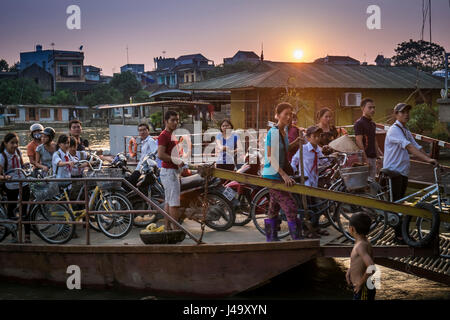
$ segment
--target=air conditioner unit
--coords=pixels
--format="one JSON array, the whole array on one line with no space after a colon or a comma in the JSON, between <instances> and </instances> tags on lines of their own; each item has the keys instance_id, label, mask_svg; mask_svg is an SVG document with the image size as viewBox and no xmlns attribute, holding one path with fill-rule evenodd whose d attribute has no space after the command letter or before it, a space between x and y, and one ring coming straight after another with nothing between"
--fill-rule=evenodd
<instances>
[{"instance_id":1,"label":"air conditioner unit","mask_svg":"<svg viewBox=\"0 0 450 320\"><path fill-rule=\"evenodd\" d=\"M360 106L361 102L361 93L357 93L347 92L348 93L344 93L342 97L342 106L347 107L351 107Z\"/></svg>"}]
</instances>

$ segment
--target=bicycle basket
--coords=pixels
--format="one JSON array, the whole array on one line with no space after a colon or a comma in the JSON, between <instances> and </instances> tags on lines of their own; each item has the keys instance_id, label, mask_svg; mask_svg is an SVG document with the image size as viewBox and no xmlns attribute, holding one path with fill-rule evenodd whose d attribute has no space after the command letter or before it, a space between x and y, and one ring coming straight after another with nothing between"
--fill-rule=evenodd
<instances>
[{"instance_id":1,"label":"bicycle basket","mask_svg":"<svg viewBox=\"0 0 450 320\"><path fill-rule=\"evenodd\" d=\"M369 168L368 166L358 166L360 167L342 168L340 170L340 174L342 178L347 189L350 191L364 188L368 186Z\"/></svg>"},{"instance_id":2,"label":"bicycle basket","mask_svg":"<svg viewBox=\"0 0 450 320\"><path fill-rule=\"evenodd\" d=\"M95 173L94 177L99 178L119 178L123 177L122 170L123 169L117 168L105 168L101 170L103 171L97 172ZM120 181L95 181L96 185L98 185L101 189L106 190L111 190L120 189L122 182Z\"/></svg>"},{"instance_id":3,"label":"bicycle basket","mask_svg":"<svg viewBox=\"0 0 450 320\"><path fill-rule=\"evenodd\" d=\"M55 197L60 194L60 190L57 182L45 182L43 183L37 183L31 184L31 189L36 201L43 201L51 199Z\"/></svg>"}]
</instances>

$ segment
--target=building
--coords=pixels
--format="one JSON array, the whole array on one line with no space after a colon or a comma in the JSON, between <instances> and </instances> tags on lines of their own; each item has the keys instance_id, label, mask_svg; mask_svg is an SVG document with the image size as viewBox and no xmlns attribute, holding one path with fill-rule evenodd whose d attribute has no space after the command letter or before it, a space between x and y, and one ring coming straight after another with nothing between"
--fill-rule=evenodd
<instances>
[{"instance_id":1,"label":"building","mask_svg":"<svg viewBox=\"0 0 450 320\"><path fill-rule=\"evenodd\" d=\"M152 75L156 80L158 85L164 85L170 88L177 88L180 84L192 82L201 81L205 78L205 72L214 68L214 62L208 59L201 54L182 55L176 59L174 58L155 57L154 60L156 67L152 74Z\"/></svg>"},{"instance_id":2,"label":"building","mask_svg":"<svg viewBox=\"0 0 450 320\"><path fill-rule=\"evenodd\" d=\"M51 50L43 50L42 45L36 45L36 50L31 52L20 52L20 70L24 70L34 64L40 67L53 76L53 90L58 89L58 83L76 83L85 82L84 69L83 70L84 54L85 53L77 51Z\"/></svg>"},{"instance_id":3,"label":"building","mask_svg":"<svg viewBox=\"0 0 450 320\"><path fill-rule=\"evenodd\" d=\"M69 106L47 105L10 105L6 106L4 104L0 110L2 114L8 114L10 122L16 124L27 124L35 121L44 124L67 124L67 122L75 118L83 121L88 119L88 112L89 108L86 106Z\"/></svg>"},{"instance_id":4,"label":"building","mask_svg":"<svg viewBox=\"0 0 450 320\"><path fill-rule=\"evenodd\" d=\"M121 73L125 72L130 71L136 75L144 73L144 64L127 64L125 65L120 67L120 71Z\"/></svg>"},{"instance_id":5,"label":"building","mask_svg":"<svg viewBox=\"0 0 450 320\"><path fill-rule=\"evenodd\" d=\"M52 75L44 69L35 63L31 65L26 67L19 72L0 72L0 80L5 79L10 79L27 78L33 80L42 89L43 97L45 98L49 96L54 90L53 86L54 84Z\"/></svg>"},{"instance_id":6,"label":"building","mask_svg":"<svg viewBox=\"0 0 450 320\"><path fill-rule=\"evenodd\" d=\"M360 65L360 61L357 60L348 56L331 56L327 55L327 56L323 58L319 58L314 61L314 63L321 64L326 64L345 65Z\"/></svg>"},{"instance_id":7,"label":"building","mask_svg":"<svg viewBox=\"0 0 450 320\"><path fill-rule=\"evenodd\" d=\"M83 68L86 82L87 81L93 81L100 82L101 80L101 70L103 69L90 65L84 65Z\"/></svg>"},{"instance_id":8,"label":"building","mask_svg":"<svg viewBox=\"0 0 450 320\"><path fill-rule=\"evenodd\" d=\"M52 74L48 72L37 64L33 64L20 71L19 76L20 77L32 79L42 90L43 96L44 98L50 96L53 91L54 93L54 86L53 88L54 83Z\"/></svg>"},{"instance_id":9,"label":"building","mask_svg":"<svg viewBox=\"0 0 450 320\"><path fill-rule=\"evenodd\" d=\"M255 53L252 51L243 51L239 50L233 57L225 58L223 60L224 64L233 64L239 62L247 62L256 63L260 61L260 57Z\"/></svg>"},{"instance_id":10,"label":"building","mask_svg":"<svg viewBox=\"0 0 450 320\"><path fill-rule=\"evenodd\" d=\"M431 105L436 105L436 101L444 84L443 80L421 71L417 71L415 67L407 67L344 65L309 63L289 63L264 61L251 70L227 75L200 82L185 84L179 89L195 91L229 91L231 95L230 104L230 116L235 128L267 128L268 121L274 121L274 108L288 88L295 90L304 102L304 107L297 109L298 113L300 126L309 126L316 123L316 113L323 107L330 107L334 113L334 120L337 125L350 125L361 116L360 101L365 97L370 97L374 99L377 107L375 115L375 121L385 123L392 115L392 110L395 105L414 93L408 102L413 105L423 103L423 96ZM416 86L420 87L420 92L416 92Z\"/></svg>"}]
</instances>

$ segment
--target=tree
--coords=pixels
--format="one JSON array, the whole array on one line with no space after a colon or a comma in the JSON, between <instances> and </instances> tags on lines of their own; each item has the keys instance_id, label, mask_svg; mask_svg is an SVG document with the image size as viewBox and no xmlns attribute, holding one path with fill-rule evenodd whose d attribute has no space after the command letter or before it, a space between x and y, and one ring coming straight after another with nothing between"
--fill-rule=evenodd
<instances>
[{"instance_id":1,"label":"tree","mask_svg":"<svg viewBox=\"0 0 450 320\"><path fill-rule=\"evenodd\" d=\"M17 61L14 65L9 68L9 72L17 72L19 71L19 67L20 63L18 62Z\"/></svg>"},{"instance_id":2,"label":"tree","mask_svg":"<svg viewBox=\"0 0 450 320\"><path fill-rule=\"evenodd\" d=\"M58 105L56 104L63 105L75 105L77 102L76 96L71 92L67 90L57 90L54 95L53 95L49 97L45 100L45 103L53 105Z\"/></svg>"},{"instance_id":3,"label":"tree","mask_svg":"<svg viewBox=\"0 0 450 320\"><path fill-rule=\"evenodd\" d=\"M403 42L399 44L395 50L396 54L392 58L395 66L413 66L418 68L423 71L429 72L445 68L444 67L445 59L445 49L441 46L435 43L430 43L422 40L416 41L410 39L409 42Z\"/></svg>"},{"instance_id":4,"label":"tree","mask_svg":"<svg viewBox=\"0 0 450 320\"><path fill-rule=\"evenodd\" d=\"M3 72L8 72L9 70L9 66L6 60L2 59L0 59L0 72L5 71Z\"/></svg>"},{"instance_id":5,"label":"tree","mask_svg":"<svg viewBox=\"0 0 450 320\"><path fill-rule=\"evenodd\" d=\"M118 104L122 102L124 98L121 92L108 84L101 84L95 88L91 94L85 96L82 100L82 105L93 106L103 104Z\"/></svg>"},{"instance_id":6,"label":"tree","mask_svg":"<svg viewBox=\"0 0 450 320\"><path fill-rule=\"evenodd\" d=\"M149 92L145 90L139 90L133 97L133 103L138 102L145 102L149 100L149 98L150 92Z\"/></svg>"},{"instance_id":7,"label":"tree","mask_svg":"<svg viewBox=\"0 0 450 320\"><path fill-rule=\"evenodd\" d=\"M118 74L115 74L113 78L110 83L111 86L120 91L124 99L128 101L130 97L132 97L136 94L141 90L141 83L137 80L135 75L132 72L129 71Z\"/></svg>"},{"instance_id":8,"label":"tree","mask_svg":"<svg viewBox=\"0 0 450 320\"><path fill-rule=\"evenodd\" d=\"M0 104L36 104L41 102L42 93L40 88L33 80L25 78L21 78L17 79L6 79L0 81Z\"/></svg>"},{"instance_id":9,"label":"tree","mask_svg":"<svg viewBox=\"0 0 450 320\"><path fill-rule=\"evenodd\" d=\"M408 125L411 131L420 134L424 134L440 140L448 141L449 133L447 129L445 124L439 122L438 117L438 106L431 107L433 112L430 112L430 106L424 103L415 106L411 110L410 115L410 119Z\"/></svg>"}]
</instances>

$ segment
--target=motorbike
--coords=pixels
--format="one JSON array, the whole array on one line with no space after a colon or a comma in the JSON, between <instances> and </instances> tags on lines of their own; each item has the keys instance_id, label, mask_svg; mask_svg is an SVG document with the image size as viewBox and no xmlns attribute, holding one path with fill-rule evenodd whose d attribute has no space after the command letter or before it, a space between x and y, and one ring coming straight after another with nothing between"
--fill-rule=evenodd
<instances>
[{"instance_id":1,"label":"motorbike","mask_svg":"<svg viewBox=\"0 0 450 320\"><path fill-rule=\"evenodd\" d=\"M181 177L180 210L181 216L180 220L189 219L199 222L205 220L205 224L212 229L220 231L224 231L228 229L233 225L235 218L235 211L239 204L232 189L226 187L221 184L221 179L213 178L208 181L208 191L206 197L208 204L208 209L206 213L206 219L203 218L202 206L205 186L205 179L199 174L195 174L185 177ZM161 208L164 208L164 189L159 178L160 170L156 161L156 154L149 154L144 157L140 171L141 174L136 185L137 188L146 195ZM139 216L135 217L135 225L140 226L144 226L157 221L163 216L155 211L148 215L141 215L143 222L140 221ZM133 190L129 190L127 197L133 205L133 209L145 210L147 205ZM117 155L112 164L125 170L127 176L131 177L131 172L126 166L126 157L123 155ZM129 189L124 186L125 190Z\"/></svg>"},{"instance_id":2,"label":"motorbike","mask_svg":"<svg viewBox=\"0 0 450 320\"><path fill-rule=\"evenodd\" d=\"M156 155L146 155L143 161L139 172L140 174L137 178L132 176L132 172L127 166L127 158L123 153L119 153L114 159L111 164L111 167L122 169L124 177L140 191L161 208L164 208L164 191L162 186L157 177L159 176L159 169L156 162ZM148 209L152 212L148 214L136 214L133 222L136 227L145 227L151 223L153 223L162 218L162 215L156 211L139 196L137 192L128 187L127 185L123 184L122 187L122 191L132 204L134 210L144 210Z\"/></svg>"}]
</instances>

